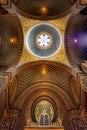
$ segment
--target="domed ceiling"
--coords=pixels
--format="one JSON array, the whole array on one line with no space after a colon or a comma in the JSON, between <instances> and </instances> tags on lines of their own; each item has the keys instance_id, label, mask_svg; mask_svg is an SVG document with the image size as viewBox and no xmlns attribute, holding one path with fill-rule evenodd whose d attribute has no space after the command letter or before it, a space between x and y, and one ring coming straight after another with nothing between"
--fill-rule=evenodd
<instances>
[{"instance_id":1,"label":"domed ceiling","mask_svg":"<svg viewBox=\"0 0 87 130\"><path fill-rule=\"evenodd\" d=\"M33 61L44 59L48 59L50 60L59 62L69 65L68 62L65 51L64 46L64 37L65 29L68 18L68 16L62 18L57 20L52 20L48 22L49 21L40 21L26 18L21 16L20 19L20 20L22 24L24 35L24 45L25 45L23 49L22 57L20 61L20 64L23 64L28 62ZM38 40L41 40L42 38L41 39L37 39L40 38L37 36L41 35L39 36L44 38L48 38L46 36L50 37L52 41L52 43L49 39L43 39L45 43L45 40L50 44L46 44L46 46L42 46L44 45L40 42L40 46L38 43ZM45 37L42 35L42 32L45 32ZM32 48L34 50L31 50L31 48L30 47L35 47L35 48ZM55 45L55 48L54 49L51 48ZM48 49L50 54L48 57ZM26 43L29 47L27 48L26 47ZM38 52L36 49L35 49L36 47L39 50ZM56 37L54 33L57 32L56 35ZM53 52L54 50L55 49L57 50L54 52ZM56 44L58 48L56 49ZM44 55L41 53L42 51L44 54ZM36 32L37 29L38 35ZM31 51L34 51L33 54ZM29 38L30 36L33 38ZM38 55L35 54L38 53ZM53 30L54 28L54 32ZM30 35L34 35L32 36ZM29 41L27 40L29 39ZM43 28L44 27L46 28Z\"/></svg>"},{"instance_id":2,"label":"domed ceiling","mask_svg":"<svg viewBox=\"0 0 87 130\"><path fill-rule=\"evenodd\" d=\"M61 38L62 40L61 36L62 37L58 29L57 30L55 26L51 24L46 22L47 23L43 22L45 23L41 22L43 23L39 23L35 25L31 28L28 30L26 38L26 45L28 52L30 52L34 55L42 58L46 58L51 56L58 52L60 50L61 46L61 40L62 42Z\"/></svg>"},{"instance_id":3,"label":"domed ceiling","mask_svg":"<svg viewBox=\"0 0 87 130\"><path fill-rule=\"evenodd\" d=\"M75 14L71 16L67 24L65 36L65 46L67 55L69 60L71 64L72 65L76 65L80 67L82 62L85 60L87 60L87 15L83 15L81 12L83 11L79 12L79 13L75 15Z\"/></svg>"},{"instance_id":4,"label":"domed ceiling","mask_svg":"<svg viewBox=\"0 0 87 130\"><path fill-rule=\"evenodd\" d=\"M9 14L8 12L8 14L4 16L2 15L0 15L0 66L6 66L8 67L12 65L16 65L18 62L21 56L23 47L23 37L22 28L19 20L17 16L15 15Z\"/></svg>"},{"instance_id":5,"label":"domed ceiling","mask_svg":"<svg viewBox=\"0 0 87 130\"><path fill-rule=\"evenodd\" d=\"M76 2L78 0L37 0L39 1L35 0L25 0L27 1L21 0L12 0L12 1L15 6L13 6L18 8L16 8L19 12L20 13L26 17L36 19L40 19L44 20L51 19L55 19L63 16L70 12L71 8Z\"/></svg>"}]
</instances>

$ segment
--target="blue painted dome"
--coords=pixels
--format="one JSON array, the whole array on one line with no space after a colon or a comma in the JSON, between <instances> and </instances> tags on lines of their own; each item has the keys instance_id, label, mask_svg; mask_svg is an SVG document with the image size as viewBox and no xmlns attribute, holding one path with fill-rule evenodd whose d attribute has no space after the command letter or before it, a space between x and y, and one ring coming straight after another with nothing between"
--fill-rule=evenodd
<instances>
[{"instance_id":1,"label":"blue painted dome","mask_svg":"<svg viewBox=\"0 0 87 130\"><path fill-rule=\"evenodd\" d=\"M30 52L34 55L41 58L46 58L51 56L57 53L60 48L61 44L61 35L58 29L56 29L54 25L47 23L39 23L35 25L27 32L26 41L26 45L28 52Z\"/></svg>"}]
</instances>

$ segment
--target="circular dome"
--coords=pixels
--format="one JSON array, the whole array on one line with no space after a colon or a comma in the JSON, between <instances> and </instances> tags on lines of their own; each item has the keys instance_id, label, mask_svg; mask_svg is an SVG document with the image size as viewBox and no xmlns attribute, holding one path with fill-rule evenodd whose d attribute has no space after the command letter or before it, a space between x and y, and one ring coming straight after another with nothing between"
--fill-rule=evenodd
<instances>
[{"instance_id":1,"label":"circular dome","mask_svg":"<svg viewBox=\"0 0 87 130\"><path fill-rule=\"evenodd\" d=\"M65 46L67 55L69 60L71 64L72 65L76 65L80 67L82 62L85 60L87 60L87 15L83 15L80 13L76 14L73 14L75 15L71 16L67 24L65 35Z\"/></svg>"},{"instance_id":2,"label":"circular dome","mask_svg":"<svg viewBox=\"0 0 87 130\"><path fill-rule=\"evenodd\" d=\"M4 66L9 67L13 65L16 65L19 61L22 53L23 45L23 34L22 27L18 18L15 14L9 14L8 12L8 14L4 16L2 15L0 15L0 66Z\"/></svg>"},{"instance_id":3,"label":"circular dome","mask_svg":"<svg viewBox=\"0 0 87 130\"><path fill-rule=\"evenodd\" d=\"M48 23L39 23L35 25L27 32L26 39L26 47L28 51L29 52L30 52L35 56L39 57L40 58L47 58L53 56L55 54L60 50L62 38L61 39L61 35L58 29L55 29L57 28L53 25Z\"/></svg>"},{"instance_id":4,"label":"circular dome","mask_svg":"<svg viewBox=\"0 0 87 130\"><path fill-rule=\"evenodd\" d=\"M39 1L35 0L12 0L12 1L15 6L13 7L16 7L17 11L26 17L34 19L38 19L45 20L55 19L61 17L62 17L67 14L71 11L72 7L76 2L78 0L37 0Z\"/></svg>"}]
</instances>

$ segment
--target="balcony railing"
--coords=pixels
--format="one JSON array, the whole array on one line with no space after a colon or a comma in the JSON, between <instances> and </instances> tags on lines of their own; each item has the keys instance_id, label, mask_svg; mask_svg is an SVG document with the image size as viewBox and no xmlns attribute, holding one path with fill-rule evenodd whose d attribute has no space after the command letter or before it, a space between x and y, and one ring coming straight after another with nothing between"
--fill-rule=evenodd
<instances>
[{"instance_id":1,"label":"balcony railing","mask_svg":"<svg viewBox=\"0 0 87 130\"><path fill-rule=\"evenodd\" d=\"M47 125L40 125L40 124L36 122L32 122L28 124L27 127L58 127L56 128L61 127L63 127L61 123L57 122L53 122Z\"/></svg>"}]
</instances>

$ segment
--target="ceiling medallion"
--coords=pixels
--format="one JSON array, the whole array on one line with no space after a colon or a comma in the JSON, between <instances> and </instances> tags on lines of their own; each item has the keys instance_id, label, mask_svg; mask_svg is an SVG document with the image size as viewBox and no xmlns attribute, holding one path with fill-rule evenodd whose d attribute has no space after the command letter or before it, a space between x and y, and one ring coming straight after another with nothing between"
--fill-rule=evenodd
<instances>
[{"instance_id":1,"label":"ceiling medallion","mask_svg":"<svg viewBox=\"0 0 87 130\"><path fill-rule=\"evenodd\" d=\"M47 22L42 22L37 24L36 24L30 28L29 29L26 35L25 43L26 43L25 45L28 52L29 53L30 53L35 56L42 59L43 58L49 58L53 56L58 53L61 47L62 41L62 37L60 32L57 27L54 26L54 25Z\"/></svg>"},{"instance_id":2,"label":"ceiling medallion","mask_svg":"<svg viewBox=\"0 0 87 130\"><path fill-rule=\"evenodd\" d=\"M45 50L51 47L53 43L53 38L51 34L47 32L41 32L37 34L35 38L35 43L38 48Z\"/></svg>"}]
</instances>

